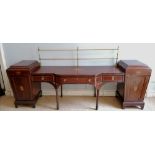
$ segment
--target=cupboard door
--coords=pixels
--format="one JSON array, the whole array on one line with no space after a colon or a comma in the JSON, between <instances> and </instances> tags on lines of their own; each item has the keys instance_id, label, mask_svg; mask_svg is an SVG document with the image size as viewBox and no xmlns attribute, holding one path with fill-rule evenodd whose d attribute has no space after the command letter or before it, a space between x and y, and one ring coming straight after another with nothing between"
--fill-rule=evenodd
<instances>
[{"instance_id":1,"label":"cupboard door","mask_svg":"<svg viewBox=\"0 0 155 155\"><path fill-rule=\"evenodd\" d=\"M142 92L145 82L145 77L143 76L136 76L132 75L128 75L126 76L125 93L125 100L128 101L138 101L140 100L142 96L141 97Z\"/></svg>"},{"instance_id":2,"label":"cupboard door","mask_svg":"<svg viewBox=\"0 0 155 155\"><path fill-rule=\"evenodd\" d=\"M30 82L29 78L25 76L20 77L16 76L18 77L11 77L11 82L13 87L14 93L16 100L30 100L31 98L31 93L30 89L31 90L30 86Z\"/></svg>"}]
</instances>

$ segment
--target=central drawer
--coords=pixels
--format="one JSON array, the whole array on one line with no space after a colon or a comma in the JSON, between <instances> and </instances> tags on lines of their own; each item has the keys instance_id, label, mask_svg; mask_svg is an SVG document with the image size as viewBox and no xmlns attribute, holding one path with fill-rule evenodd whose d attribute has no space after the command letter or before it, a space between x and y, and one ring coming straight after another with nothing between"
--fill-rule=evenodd
<instances>
[{"instance_id":1,"label":"central drawer","mask_svg":"<svg viewBox=\"0 0 155 155\"><path fill-rule=\"evenodd\" d=\"M36 76L32 76L32 81L37 82L50 82L54 81L54 77L51 75L45 75L39 76L41 75L38 76L34 75Z\"/></svg>"},{"instance_id":2,"label":"central drawer","mask_svg":"<svg viewBox=\"0 0 155 155\"><path fill-rule=\"evenodd\" d=\"M114 81L118 82L116 81L120 82L123 82L124 80L124 76L117 75L111 76L113 75L110 75L106 76L108 75L104 75L102 76L103 82L106 81L113 82Z\"/></svg>"},{"instance_id":3,"label":"central drawer","mask_svg":"<svg viewBox=\"0 0 155 155\"><path fill-rule=\"evenodd\" d=\"M59 82L63 84L89 84L94 83L94 78L92 77L58 77L60 78L56 78L56 82L58 82L59 84Z\"/></svg>"}]
</instances>

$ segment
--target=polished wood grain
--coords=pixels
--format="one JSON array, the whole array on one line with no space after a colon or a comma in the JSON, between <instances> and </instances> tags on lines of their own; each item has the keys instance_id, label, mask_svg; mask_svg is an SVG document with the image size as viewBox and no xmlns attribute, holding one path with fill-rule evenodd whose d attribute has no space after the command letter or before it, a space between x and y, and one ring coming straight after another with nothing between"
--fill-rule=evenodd
<instances>
[{"instance_id":1,"label":"polished wood grain","mask_svg":"<svg viewBox=\"0 0 155 155\"><path fill-rule=\"evenodd\" d=\"M54 80L54 76L52 75L36 75L38 76L33 76L31 77L32 81L37 82L53 82Z\"/></svg>"}]
</instances>

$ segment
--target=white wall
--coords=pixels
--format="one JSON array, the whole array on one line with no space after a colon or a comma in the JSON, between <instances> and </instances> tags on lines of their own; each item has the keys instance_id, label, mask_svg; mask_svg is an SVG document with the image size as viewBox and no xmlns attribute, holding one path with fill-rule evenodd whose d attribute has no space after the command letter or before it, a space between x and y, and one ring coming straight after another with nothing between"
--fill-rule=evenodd
<instances>
[{"instance_id":1,"label":"white wall","mask_svg":"<svg viewBox=\"0 0 155 155\"><path fill-rule=\"evenodd\" d=\"M7 67L8 67L13 64L19 62L17 61L25 60L34 59L38 59L38 56L35 50L35 44L31 43L8 43L10 44L5 43L4 42L3 47L5 54L6 61Z\"/></svg>"},{"instance_id":2,"label":"white wall","mask_svg":"<svg viewBox=\"0 0 155 155\"><path fill-rule=\"evenodd\" d=\"M151 67L152 71L152 73L150 81L147 92L148 97L149 96L155 96L155 61L154 57L155 53L155 43L131 43L133 44L126 43L122 43L124 44L119 44L120 48L120 57L118 58L123 59L136 59L141 61L147 64L147 65Z\"/></svg>"},{"instance_id":3,"label":"white wall","mask_svg":"<svg viewBox=\"0 0 155 155\"><path fill-rule=\"evenodd\" d=\"M120 48L120 54L119 59L136 59L141 61L145 63L152 68L153 72L152 73L152 77L155 81L155 62L154 58L155 48L155 43L148 43L144 44L140 43L135 43L131 44L127 43L122 43L124 44L119 44Z\"/></svg>"},{"instance_id":4,"label":"white wall","mask_svg":"<svg viewBox=\"0 0 155 155\"><path fill-rule=\"evenodd\" d=\"M21 60L26 60L33 59L38 60L38 56L37 49L38 47L44 49L61 49L65 48L73 49L77 47L82 48L117 48L119 44L120 51L119 55L119 59L137 59L147 64L153 69L153 73L151 79L151 81L149 87L149 93L155 94L155 72L154 74L155 66L155 62L153 59L153 54L155 50L155 44L141 44L129 43L111 44L113 43L108 44L104 44L100 43L101 44L81 43L83 44L79 43L78 44L74 43L68 44L70 43L63 43L55 44L57 43L51 44L31 43L9 44L5 43L4 45L3 43L3 49L4 49L7 67ZM93 90L92 86L86 85L65 85L64 88L64 94L68 95L72 94L73 95L91 95L93 94ZM107 84L102 88L101 92L101 95L114 95L116 87L116 84L110 83L111 84ZM44 94L53 94L55 93L50 84L43 84L42 87ZM63 63L60 63L60 65L64 65L64 61Z\"/></svg>"},{"instance_id":5,"label":"white wall","mask_svg":"<svg viewBox=\"0 0 155 155\"><path fill-rule=\"evenodd\" d=\"M8 67L13 64L21 60L25 60L34 59L38 60L38 55L37 48L48 49L76 49L77 47L82 48L115 48L118 46L115 44L96 44L97 43L93 44L87 43L82 44L68 43L60 43L56 44L56 43L51 44L45 43L47 44L39 43L4 43L3 46L3 48L5 52L6 62ZM60 65L62 65L64 64L60 62ZM62 51L61 54L63 54Z\"/></svg>"}]
</instances>

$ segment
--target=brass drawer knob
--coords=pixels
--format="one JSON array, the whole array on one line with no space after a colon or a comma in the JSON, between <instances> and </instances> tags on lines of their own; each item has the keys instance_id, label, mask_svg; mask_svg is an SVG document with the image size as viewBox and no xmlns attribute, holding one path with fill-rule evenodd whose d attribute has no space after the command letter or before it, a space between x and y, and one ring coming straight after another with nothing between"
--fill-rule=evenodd
<instances>
[{"instance_id":1,"label":"brass drawer knob","mask_svg":"<svg viewBox=\"0 0 155 155\"><path fill-rule=\"evenodd\" d=\"M46 78L42 77L41 76L41 80L44 80Z\"/></svg>"},{"instance_id":2,"label":"brass drawer knob","mask_svg":"<svg viewBox=\"0 0 155 155\"><path fill-rule=\"evenodd\" d=\"M91 79L88 79L89 84L91 81Z\"/></svg>"},{"instance_id":3,"label":"brass drawer knob","mask_svg":"<svg viewBox=\"0 0 155 155\"><path fill-rule=\"evenodd\" d=\"M24 87L22 86L20 86L20 91L24 91Z\"/></svg>"},{"instance_id":4,"label":"brass drawer knob","mask_svg":"<svg viewBox=\"0 0 155 155\"><path fill-rule=\"evenodd\" d=\"M66 82L66 79L62 80L65 82Z\"/></svg>"}]
</instances>

